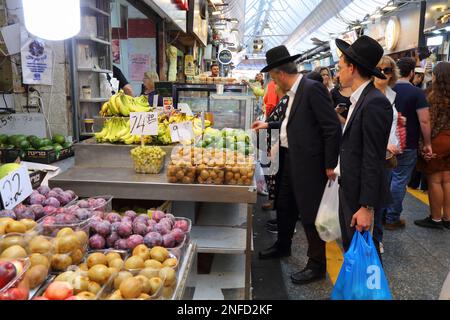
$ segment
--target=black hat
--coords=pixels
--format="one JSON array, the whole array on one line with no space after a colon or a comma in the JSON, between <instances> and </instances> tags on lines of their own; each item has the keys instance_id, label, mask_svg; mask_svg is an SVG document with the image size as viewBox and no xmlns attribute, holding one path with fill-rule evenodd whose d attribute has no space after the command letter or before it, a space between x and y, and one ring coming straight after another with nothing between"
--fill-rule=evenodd
<instances>
[{"instance_id":1,"label":"black hat","mask_svg":"<svg viewBox=\"0 0 450 320\"><path fill-rule=\"evenodd\" d=\"M364 35L359 38L351 45L344 41L340 39L336 39L336 43L337 47L341 50L343 54L350 58L360 67L366 70L376 77L382 79L386 79L385 75L384 75L379 71L376 68L382 57L383 57L384 51L381 45L375 40L370 37Z\"/></svg>"},{"instance_id":2,"label":"black hat","mask_svg":"<svg viewBox=\"0 0 450 320\"><path fill-rule=\"evenodd\" d=\"M287 48L283 45L282 45L271 49L266 52L266 56L267 66L260 71L263 72L267 72L277 67L294 61L299 58L302 54L296 54L298 55L291 56Z\"/></svg>"}]
</instances>

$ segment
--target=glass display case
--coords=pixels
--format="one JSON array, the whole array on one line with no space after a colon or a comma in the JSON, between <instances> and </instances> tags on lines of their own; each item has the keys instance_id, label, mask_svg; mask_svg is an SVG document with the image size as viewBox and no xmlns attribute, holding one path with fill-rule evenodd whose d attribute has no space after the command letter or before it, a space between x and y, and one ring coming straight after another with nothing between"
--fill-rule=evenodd
<instances>
[{"instance_id":1,"label":"glass display case","mask_svg":"<svg viewBox=\"0 0 450 320\"><path fill-rule=\"evenodd\" d=\"M184 103L188 104L194 114L202 112L209 112L213 114L214 127L218 129L226 128L234 128L249 129L251 125L255 100L254 95L247 90L247 86L243 85L224 85L224 94L216 94L217 90L216 85L194 84L175 84L173 87L173 94L175 107L180 103Z\"/></svg>"}]
</instances>

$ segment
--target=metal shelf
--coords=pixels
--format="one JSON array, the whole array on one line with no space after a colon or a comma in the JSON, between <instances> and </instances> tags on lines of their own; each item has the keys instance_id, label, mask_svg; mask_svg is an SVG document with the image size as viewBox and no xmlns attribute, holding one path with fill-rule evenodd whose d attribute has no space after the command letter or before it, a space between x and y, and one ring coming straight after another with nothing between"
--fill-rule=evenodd
<instances>
[{"instance_id":1,"label":"metal shelf","mask_svg":"<svg viewBox=\"0 0 450 320\"><path fill-rule=\"evenodd\" d=\"M87 11L93 13L97 15L108 17L110 17L110 15L109 13L102 10L98 8L91 6L82 6L81 9L85 11Z\"/></svg>"},{"instance_id":2,"label":"metal shelf","mask_svg":"<svg viewBox=\"0 0 450 320\"><path fill-rule=\"evenodd\" d=\"M110 70L105 69L91 68L78 68L77 70L80 72L88 72L105 73L112 73L112 71Z\"/></svg>"},{"instance_id":3,"label":"metal shelf","mask_svg":"<svg viewBox=\"0 0 450 320\"><path fill-rule=\"evenodd\" d=\"M202 253L234 254L245 254L246 250L246 244L247 230L242 228L209 226L199 226L193 225L191 232L191 238L197 242L197 252Z\"/></svg>"},{"instance_id":4,"label":"metal shelf","mask_svg":"<svg viewBox=\"0 0 450 320\"><path fill-rule=\"evenodd\" d=\"M100 103L109 101L109 98L100 98L84 99L83 98L79 100L82 103Z\"/></svg>"},{"instance_id":5,"label":"metal shelf","mask_svg":"<svg viewBox=\"0 0 450 320\"><path fill-rule=\"evenodd\" d=\"M82 41L91 41L99 43L105 45L111 45L111 42L95 37L91 36L92 37L81 36L83 37L76 37L77 40Z\"/></svg>"}]
</instances>

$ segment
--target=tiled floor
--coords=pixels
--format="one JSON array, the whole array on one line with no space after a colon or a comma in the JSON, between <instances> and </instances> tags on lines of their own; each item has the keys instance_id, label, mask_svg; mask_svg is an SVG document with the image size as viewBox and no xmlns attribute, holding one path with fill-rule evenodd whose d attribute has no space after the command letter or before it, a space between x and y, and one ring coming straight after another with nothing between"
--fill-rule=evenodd
<instances>
[{"instance_id":1,"label":"tiled floor","mask_svg":"<svg viewBox=\"0 0 450 320\"><path fill-rule=\"evenodd\" d=\"M408 224L404 230L396 231L385 231L384 242L385 253L383 257L384 268L387 275L392 293L395 299L404 300L433 300L438 299L444 282L450 270L450 230L433 230L421 228L414 225L413 220L423 218L428 214L428 206L408 194L405 200L403 216ZM267 233L263 228L265 221L273 216L273 213L261 211L257 205L255 211L255 250L252 269L253 277L253 299L273 299L318 300L329 299L333 284L329 277L325 280L305 286L300 286L292 284L289 277L291 273L301 270L306 263L306 239L300 223L297 224L297 231L293 241L292 256L286 259L270 261L260 261L257 257L258 251L271 245L276 239L275 235Z\"/></svg>"}]
</instances>

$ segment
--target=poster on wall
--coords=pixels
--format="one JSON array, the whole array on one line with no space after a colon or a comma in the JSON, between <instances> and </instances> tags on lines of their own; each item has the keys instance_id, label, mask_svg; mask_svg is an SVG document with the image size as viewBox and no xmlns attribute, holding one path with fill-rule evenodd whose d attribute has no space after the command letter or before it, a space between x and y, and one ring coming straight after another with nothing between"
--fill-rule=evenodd
<instances>
[{"instance_id":1,"label":"poster on wall","mask_svg":"<svg viewBox=\"0 0 450 320\"><path fill-rule=\"evenodd\" d=\"M195 76L195 68L194 57L191 55L186 55L185 58L185 75L188 76Z\"/></svg>"},{"instance_id":2,"label":"poster on wall","mask_svg":"<svg viewBox=\"0 0 450 320\"><path fill-rule=\"evenodd\" d=\"M22 37L21 55L22 69L23 83L26 84L52 85L53 63L53 54L52 50L48 44L41 40L26 37Z\"/></svg>"},{"instance_id":3,"label":"poster on wall","mask_svg":"<svg viewBox=\"0 0 450 320\"><path fill-rule=\"evenodd\" d=\"M150 55L146 54L139 53L129 54L129 69L130 79L133 81L142 81L143 77L144 77L144 73L150 70Z\"/></svg>"},{"instance_id":4,"label":"poster on wall","mask_svg":"<svg viewBox=\"0 0 450 320\"><path fill-rule=\"evenodd\" d=\"M120 56L120 40L118 39L113 39L112 42L112 51L113 63L116 64L120 64Z\"/></svg>"}]
</instances>

